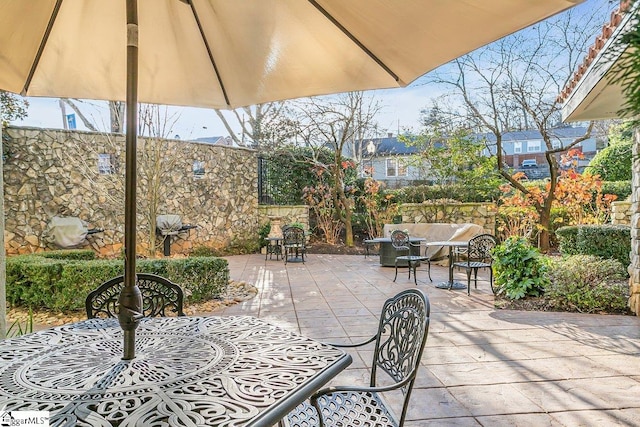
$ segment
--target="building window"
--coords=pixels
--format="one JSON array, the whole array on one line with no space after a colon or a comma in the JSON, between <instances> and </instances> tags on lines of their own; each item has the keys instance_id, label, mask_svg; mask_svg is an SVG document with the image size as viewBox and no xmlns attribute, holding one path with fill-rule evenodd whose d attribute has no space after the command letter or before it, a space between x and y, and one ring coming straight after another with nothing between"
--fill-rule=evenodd
<instances>
[{"instance_id":1,"label":"building window","mask_svg":"<svg viewBox=\"0 0 640 427\"><path fill-rule=\"evenodd\" d=\"M541 150L541 142L539 141L529 141L527 147L527 151L530 152L540 152Z\"/></svg>"},{"instance_id":2,"label":"building window","mask_svg":"<svg viewBox=\"0 0 640 427\"><path fill-rule=\"evenodd\" d=\"M522 142L514 142L514 153L522 153Z\"/></svg>"},{"instance_id":3,"label":"building window","mask_svg":"<svg viewBox=\"0 0 640 427\"><path fill-rule=\"evenodd\" d=\"M408 175L407 165L404 160L396 158L390 158L386 160L386 177L404 177Z\"/></svg>"},{"instance_id":4,"label":"building window","mask_svg":"<svg viewBox=\"0 0 640 427\"><path fill-rule=\"evenodd\" d=\"M194 179L201 179L204 177L205 173L205 163L201 161L194 161L192 166L193 174Z\"/></svg>"},{"instance_id":5,"label":"building window","mask_svg":"<svg viewBox=\"0 0 640 427\"><path fill-rule=\"evenodd\" d=\"M98 153L98 173L102 175L107 175L115 173L115 163L113 154L103 153Z\"/></svg>"},{"instance_id":6,"label":"building window","mask_svg":"<svg viewBox=\"0 0 640 427\"><path fill-rule=\"evenodd\" d=\"M553 141L552 142L552 148L555 149L561 148L562 145L560 140L555 140Z\"/></svg>"}]
</instances>

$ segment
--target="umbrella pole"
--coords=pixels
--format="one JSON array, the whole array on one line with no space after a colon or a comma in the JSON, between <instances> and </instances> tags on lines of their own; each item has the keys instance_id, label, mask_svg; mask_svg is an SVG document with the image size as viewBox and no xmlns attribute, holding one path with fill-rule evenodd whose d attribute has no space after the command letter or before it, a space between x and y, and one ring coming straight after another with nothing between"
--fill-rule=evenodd
<instances>
[{"instance_id":1,"label":"umbrella pole","mask_svg":"<svg viewBox=\"0 0 640 427\"><path fill-rule=\"evenodd\" d=\"M132 360L135 356L135 331L139 324L142 317L142 297L136 282L136 190L137 183L136 164L137 130L137 92L138 70L138 31L137 0L127 0L127 60L126 137L125 186L125 264L124 285L119 298L119 308L118 319L124 333L124 360Z\"/></svg>"}]
</instances>

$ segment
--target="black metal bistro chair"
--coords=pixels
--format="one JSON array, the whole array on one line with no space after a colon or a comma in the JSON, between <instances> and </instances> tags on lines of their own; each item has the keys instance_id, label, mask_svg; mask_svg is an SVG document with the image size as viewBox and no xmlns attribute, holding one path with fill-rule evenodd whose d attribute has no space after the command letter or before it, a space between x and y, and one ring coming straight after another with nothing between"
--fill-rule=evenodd
<instances>
[{"instance_id":1,"label":"black metal bistro chair","mask_svg":"<svg viewBox=\"0 0 640 427\"><path fill-rule=\"evenodd\" d=\"M467 246L466 251L462 256L467 256L465 260L454 262L453 266L465 269L467 275L468 295L470 295L471 273L474 272L474 285L477 290L477 280L478 270L482 268L488 268L490 273L490 283L493 294L496 291L493 280L492 263L493 261L491 251L497 244L496 238L490 234L481 234L470 239Z\"/></svg>"},{"instance_id":2,"label":"black metal bistro chair","mask_svg":"<svg viewBox=\"0 0 640 427\"><path fill-rule=\"evenodd\" d=\"M144 273L137 273L137 284L142 295L143 303L143 313L145 317L156 317L185 316L183 309L184 294L179 286L164 278L156 275ZM124 276L118 276L104 283L96 289L88 294L85 303L87 318L100 318L117 317L118 311L118 301L120 293L124 285Z\"/></svg>"},{"instance_id":3,"label":"black metal bistro chair","mask_svg":"<svg viewBox=\"0 0 640 427\"><path fill-rule=\"evenodd\" d=\"M303 263L305 262L306 244L306 238L304 230L302 228L295 226L283 227L283 238L282 245L284 252L284 260L285 264L288 262L290 257L297 259L301 259Z\"/></svg>"},{"instance_id":4,"label":"black metal bistro chair","mask_svg":"<svg viewBox=\"0 0 640 427\"><path fill-rule=\"evenodd\" d=\"M393 230L390 236L392 245L396 251L395 266L395 271L394 282L396 281L398 272L398 267L405 263L407 264L409 271L409 280L411 277L411 273L413 270L414 282L417 286L417 277L416 270L421 264L421 262L426 262L428 267L428 276L430 281L432 281L430 274L430 258L425 255L411 255L412 247L417 247L420 252L420 245L415 245L411 244L409 234L401 230Z\"/></svg>"},{"instance_id":5,"label":"black metal bistro chair","mask_svg":"<svg viewBox=\"0 0 640 427\"><path fill-rule=\"evenodd\" d=\"M403 426L417 372L428 334L430 306L427 297L419 289L411 289L401 292L384 303L380 317L378 331L373 337L359 344L343 345L335 345L339 347L358 347L375 342L369 386L339 386L322 389L313 394L308 402L298 405L280 424L289 427L333 426ZM399 418L393 408L400 409L400 403L394 400L395 404L390 406L382 394L398 389L403 393L402 405ZM394 383L386 386L377 385L381 371L387 374Z\"/></svg>"}]
</instances>

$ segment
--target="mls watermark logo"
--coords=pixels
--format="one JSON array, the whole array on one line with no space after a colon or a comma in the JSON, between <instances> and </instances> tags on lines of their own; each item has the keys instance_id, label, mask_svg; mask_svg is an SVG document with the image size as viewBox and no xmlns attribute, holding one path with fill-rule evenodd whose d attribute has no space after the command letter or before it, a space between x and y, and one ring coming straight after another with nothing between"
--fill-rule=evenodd
<instances>
[{"instance_id":1,"label":"mls watermark logo","mask_svg":"<svg viewBox=\"0 0 640 427\"><path fill-rule=\"evenodd\" d=\"M4 411L0 410L0 427L49 427L49 411Z\"/></svg>"}]
</instances>

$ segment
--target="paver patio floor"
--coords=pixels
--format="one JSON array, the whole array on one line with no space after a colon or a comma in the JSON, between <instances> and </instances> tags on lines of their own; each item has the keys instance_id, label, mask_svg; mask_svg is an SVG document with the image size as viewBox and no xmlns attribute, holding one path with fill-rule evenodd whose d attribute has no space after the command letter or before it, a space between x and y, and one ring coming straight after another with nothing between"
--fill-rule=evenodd
<instances>
[{"instance_id":1,"label":"paver patio floor","mask_svg":"<svg viewBox=\"0 0 640 427\"><path fill-rule=\"evenodd\" d=\"M412 397L408 426L640 426L640 317L628 316L495 310L487 273L481 272L478 287L468 297L465 290L436 289L434 284L447 278L447 268L433 265L432 270L433 283L429 282L425 271L418 271L418 287L426 292L431 302L431 324L425 351ZM254 299L216 311L216 315L254 315L311 337L329 342L354 341L371 335L377 327L377 318L384 300L404 289L414 287L413 277L410 281L405 268L399 273L397 282L393 283L394 269L379 266L377 257L308 254L307 263L283 263L257 254L227 257L232 279L246 281L255 285L260 292ZM366 382L371 352L353 354L354 362L334 383ZM465 272L456 272L457 280L466 281Z\"/></svg>"}]
</instances>

